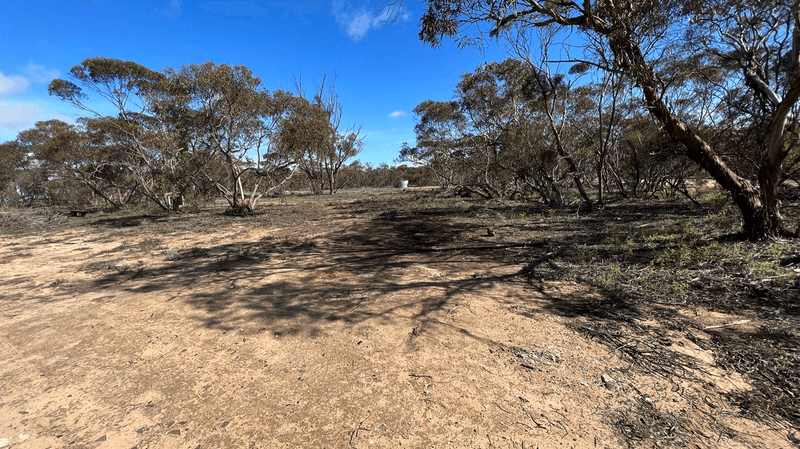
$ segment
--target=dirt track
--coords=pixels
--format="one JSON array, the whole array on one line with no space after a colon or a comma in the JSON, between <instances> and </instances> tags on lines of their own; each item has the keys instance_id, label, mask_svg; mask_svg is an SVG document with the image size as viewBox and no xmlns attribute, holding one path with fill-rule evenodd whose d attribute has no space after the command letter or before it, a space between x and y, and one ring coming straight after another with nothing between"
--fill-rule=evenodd
<instances>
[{"instance_id":1,"label":"dirt track","mask_svg":"<svg viewBox=\"0 0 800 449\"><path fill-rule=\"evenodd\" d=\"M277 200L265 206L269 213L252 219L235 219L211 213L135 217L92 216L72 219L76 225L37 235L2 235L0 268L0 447L198 448L279 447L420 447L509 448L656 446L790 448L786 428L773 428L739 417L722 396L727 391L749 387L738 375L715 368L712 356L681 335L670 335L676 348L703 367L693 381L644 375L619 359L614 351L571 330L576 318L555 311L554 304L600 296L574 283L539 283L519 274L525 263L507 257L535 228L492 236L465 220L398 200ZM638 422L664 429L653 441L632 438ZM696 316L705 325L749 317L708 314Z\"/></svg>"}]
</instances>

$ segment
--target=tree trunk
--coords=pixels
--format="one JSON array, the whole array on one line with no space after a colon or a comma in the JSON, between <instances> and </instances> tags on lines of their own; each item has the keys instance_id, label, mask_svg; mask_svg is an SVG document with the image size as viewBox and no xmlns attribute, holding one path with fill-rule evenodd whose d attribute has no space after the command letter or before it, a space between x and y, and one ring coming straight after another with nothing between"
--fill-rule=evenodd
<instances>
[{"instance_id":1,"label":"tree trunk","mask_svg":"<svg viewBox=\"0 0 800 449\"><path fill-rule=\"evenodd\" d=\"M585 190L580 179L580 172L576 163L570 154L564 149L561 137L561 132L556 125L554 116L547 100L545 103L545 111L548 118L549 125L554 137L556 145L556 151L562 159L566 161L572 174L575 185L584 201L591 204L591 200Z\"/></svg>"},{"instance_id":2,"label":"tree trunk","mask_svg":"<svg viewBox=\"0 0 800 449\"><path fill-rule=\"evenodd\" d=\"M749 220L745 217L744 224L744 232L752 238L760 238L764 237L775 236L786 233L784 229L780 211L779 189L780 177L782 162L785 157L781 157L776 160L772 160L768 157L764 157L761 164L758 175L758 179L761 196L761 208L757 210L755 216Z\"/></svg>"},{"instance_id":3,"label":"tree trunk","mask_svg":"<svg viewBox=\"0 0 800 449\"><path fill-rule=\"evenodd\" d=\"M745 221L745 231L753 237L770 236L789 233L784 229L780 213L779 188L781 170L788 153L784 140L784 135L788 120L789 113L800 97L800 68L797 54L795 54L794 69L793 73L794 77L789 89L779 103L773 118L768 141L759 169L758 178L761 195L761 201L762 207L752 222ZM796 16L800 15L800 1L793 4L792 13ZM800 44L800 33L795 29L795 52Z\"/></svg>"},{"instance_id":4,"label":"tree trunk","mask_svg":"<svg viewBox=\"0 0 800 449\"><path fill-rule=\"evenodd\" d=\"M666 132L684 145L688 157L694 161L709 173L722 187L730 192L743 217L744 231L749 238L758 239L779 233L779 221L770 221L766 218L778 213L776 209L769 210L770 205L765 205L762 201L761 197L750 181L742 178L735 174L706 142L691 130L680 120L668 110L653 85L642 86L650 113L662 123ZM766 173L767 178L778 175L780 167L779 165L777 173ZM770 195L777 197L777 182L775 182L775 189ZM771 205L777 207L777 201Z\"/></svg>"},{"instance_id":5,"label":"tree trunk","mask_svg":"<svg viewBox=\"0 0 800 449\"><path fill-rule=\"evenodd\" d=\"M604 201L604 180L603 171L605 164L605 154L601 154L599 160L597 175L598 179L598 203L602 205Z\"/></svg>"},{"instance_id":6,"label":"tree trunk","mask_svg":"<svg viewBox=\"0 0 800 449\"><path fill-rule=\"evenodd\" d=\"M647 64L639 48L628 35L613 33L611 29L607 32L612 50L617 55L626 55L618 59L622 68L640 84L650 113L663 124L666 132L685 146L688 156L710 174L722 187L730 192L743 217L743 231L751 239L762 239L784 233L780 219L778 187L781 165L786 156L783 139L789 113L800 97L800 76L798 66L798 53L800 45L800 34L795 27L793 43L792 80L789 90L778 103L758 174L759 190L755 189L750 181L737 175L728 166L704 140L690 129L670 111L658 92L660 84L651 66ZM796 27L800 17L800 0L791 7Z\"/></svg>"}]
</instances>

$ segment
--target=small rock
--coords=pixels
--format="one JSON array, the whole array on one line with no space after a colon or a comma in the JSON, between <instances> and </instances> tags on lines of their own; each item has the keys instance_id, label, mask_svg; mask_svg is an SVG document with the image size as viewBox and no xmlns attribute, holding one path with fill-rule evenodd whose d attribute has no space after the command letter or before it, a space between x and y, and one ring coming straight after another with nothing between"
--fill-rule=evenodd
<instances>
[{"instance_id":1,"label":"small rock","mask_svg":"<svg viewBox=\"0 0 800 449\"><path fill-rule=\"evenodd\" d=\"M175 430L171 430L167 432L166 431L166 435L180 435L181 433L182 432L178 429L173 429Z\"/></svg>"},{"instance_id":2,"label":"small rock","mask_svg":"<svg viewBox=\"0 0 800 449\"><path fill-rule=\"evenodd\" d=\"M95 442L100 442L108 440L106 435L104 435L95 440Z\"/></svg>"},{"instance_id":3,"label":"small rock","mask_svg":"<svg viewBox=\"0 0 800 449\"><path fill-rule=\"evenodd\" d=\"M610 376L606 374L602 374L601 379L602 381L605 385L607 389L612 390L620 388L617 384L616 380L614 379Z\"/></svg>"},{"instance_id":4,"label":"small rock","mask_svg":"<svg viewBox=\"0 0 800 449\"><path fill-rule=\"evenodd\" d=\"M143 426L138 429L135 431L139 434L141 434L145 432L150 430L151 429L147 426Z\"/></svg>"},{"instance_id":5,"label":"small rock","mask_svg":"<svg viewBox=\"0 0 800 449\"><path fill-rule=\"evenodd\" d=\"M230 421L226 421L228 420L221 422L220 428L224 429L225 428L230 424Z\"/></svg>"}]
</instances>

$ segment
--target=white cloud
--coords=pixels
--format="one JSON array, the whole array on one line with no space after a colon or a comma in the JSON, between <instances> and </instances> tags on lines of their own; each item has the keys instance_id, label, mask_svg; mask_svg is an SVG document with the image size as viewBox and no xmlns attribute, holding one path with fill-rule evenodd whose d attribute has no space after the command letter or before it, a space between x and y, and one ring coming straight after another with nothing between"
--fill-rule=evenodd
<instances>
[{"instance_id":1,"label":"white cloud","mask_svg":"<svg viewBox=\"0 0 800 449\"><path fill-rule=\"evenodd\" d=\"M397 118L402 117L407 115L406 112L399 110L397 110L388 115L392 118Z\"/></svg>"},{"instance_id":2,"label":"white cloud","mask_svg":"<svg viewBox=\"0 0 800 449\"><path fill-rule=\"evenodd\" d=\"M58 70L48 69L42 65L36 64L31 60L26 66L20 67L21 75L6 76L0 72L0 141L14 139L18 133L34 126L36 122L56 119L68 122L75 122L72 118L65 115L48 109L48 103L45 99L41 101L32 99L28 89L31 84L46 84L61 75ZM12 100L15 94L24 94Z\"/></svg>"},{"instance_id":3,"label":"white cloud","mask_svg":"<svg viewBox=\"0 0 800 449\"><path fill-rule=\"evenodd\" d=\"M5 133L12 133L15 135L19 132L30 128L34 126L36 122L41 121L56 119L71 123L74 120L62 114L49 111L39 104L27 103L0 103L0 132Z\"/></svg>"},{"instance_id":4,"label":"white cloud","mask_svg":"<svg viewBox=\"0 0 800 449\"><path fill-rule=\"evenodd\" d=\"M8 96L15 93L22 92L26 90L29 84L28 80L20 76L5 76L0 71L0 98Z\"/></svg>"},{"instance_id":5,"label":"white cloud","mask_svg":"<svg viewBox=\"0 0 800 449\"><path fill-rule=\"evenodd\" d=\"M346 32L353 40L358 41L364 37L370 29L376 27L376 25L371 17L366 13L362 13L353 16L347 19L346 28Z\"/></svg>"},{"instance_id":6,"label":"white cloud","mask_svg":"<svg viewBox=\"0 0 800 449\"><path fill-rule=\"evenodd\" d=\"M32 60L25 66L20 68L21 71L30 82L40 84L47 84L54 79L60 76L59 70L55 69L48 69L43 65L35 64Z\"/></svg>"},{"instance_id":7,"label":"white cloud","mask_svg":"<svg viewBox=\"0 0 800 449\"><path fill-rule=\"evenodd\" d=\"M368 1L357 8L353 8L342 1L333 1L332 13L338 23L344 30L352 40L358 42L371 30L380 28L393 20L406 21L410 20L411 16L410 11L403 6L395 7L385 7L381 9L371 8Z\"/></svg>"},{"instance_id":8,"label":"white cloud","mask_svg":"<svg viewBox=\"0 0 800 449\"><path fill-rule=\"evenodd\" d=\"M33 125L35 122L33 118L45 111L38 105L22 103L13 103L11 104L0 104L0 131L14 131L26 129L28 124Z\"/></svg>"}]
</instances>

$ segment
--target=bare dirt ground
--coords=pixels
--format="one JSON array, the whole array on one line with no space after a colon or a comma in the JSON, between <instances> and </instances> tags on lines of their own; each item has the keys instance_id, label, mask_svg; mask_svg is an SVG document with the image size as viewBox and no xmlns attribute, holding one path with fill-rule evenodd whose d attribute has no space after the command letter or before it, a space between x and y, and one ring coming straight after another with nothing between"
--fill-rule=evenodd
<instances>
[{"instance_id":1,"label":"bare dirt ground","mask_svg":"<svg viewBox=\"0 0 800 449\"><path fill-rule=\"evenodd\" d=\"M526 275L528 245L549 231L542 225L523 221L489 231L472 213L454 211L453 200L419 202L420 193L383 191L341 197L269 199L259 217L228 218L215 211L167 215L93 213L84 218L52 218L58 223L31 234L5 232L0 240L0 447L194 448L297 447L340 448L397 447L420 448L597 448L677 446L695 448L792 448L795 431L787 422L748 419L729 398L753 389L750 379L716 362L715 351L701 342L760 327L762 318L752 313L724 313L699 307L673 307L691 326L661 332L682 375L662 375L625 359L623 349L646 343L631 337L615 347L577 330L603 324L570 310L605 304L602 292L569 280L542 280ZM703 330L704 327L750 319L741 325ZM659 326L643 318L638 326Z\"/></svg>"}]
</instances>

